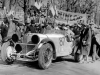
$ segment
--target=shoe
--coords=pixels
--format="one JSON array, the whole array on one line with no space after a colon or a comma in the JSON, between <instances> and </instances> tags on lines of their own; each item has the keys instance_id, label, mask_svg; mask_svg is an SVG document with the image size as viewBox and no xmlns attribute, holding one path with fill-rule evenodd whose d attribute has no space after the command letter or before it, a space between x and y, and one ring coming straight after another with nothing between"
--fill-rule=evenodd
<instances>
[{"instance_id":1,"label":"shoe","mask_svg":"<svg viewBox=\"0 0 100 75\"><path fill-rule=\"evenodd\" d=\"M92 60L91 63L94 63L95 61L96 60Z\"/></svg>"},{"instance_id":2,"label":"shoe","mask_svg":"<svg viewBox=\"0 0 100 75\"><path fill-rule=\"evenodd\" d=\"M80 64L84 63L84 59L79 62Z\"/></svg>"},{"instance_id":3,"label":"shoe","mask_svg":"<svg viewBox=\"0 0 100 75\"><path fill-rule=\"evenodd\" d=\"M90 63L90 61L86 61L86 63Z\"/></svg>"},{"instance_id":4,"label":"shoe","mask_svg":"<svg viewBox=\"0 0 100 75\"><path fill-rule=\"evenodd\" d=\"M100 61L100 58L96 59L99 61Z\"/></svg>"},{"instance_id":5,"label":"shoe","mask_svg":"<svg viewBox=\"0 0 100 75\"><path fill-rule=\"evenodd\" d=\"M76 54L72 53L70 55L74 56Z\"/></svg>"},{"instance_id":6,"label":"shoe","mask_svg":"<svg viewBox=\"0 0 100 75\"><path fill-rule=\"evenodd\" d=\"M99 59L100 57L99 58L98 54L96 58Z\"/></svg>"},{"instance_id":7,"label":"shoe","mask_svg":"<svg viewBox=\"0 0 100 75\"><path fill-rule=\"evenodd\" d=\"M79 61L81 62L78 63L83 64L84 62Z\"/></svg>"}]
</instances>

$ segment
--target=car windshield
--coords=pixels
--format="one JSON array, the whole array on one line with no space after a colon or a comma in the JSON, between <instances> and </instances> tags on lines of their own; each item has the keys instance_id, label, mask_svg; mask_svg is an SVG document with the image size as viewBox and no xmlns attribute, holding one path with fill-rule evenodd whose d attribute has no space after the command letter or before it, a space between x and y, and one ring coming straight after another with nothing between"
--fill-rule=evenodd
<instances>
[{"instance_id":1,"label":"car windshield","mask_svg":"<svg viewBox=\"0 0 100 75\"><path fill-rule=\"evenodd\" d=\"M65 35L66 33L66 31L62 30L50 29L52 30L47 30L42 34L61 34Z\"/></svg>"}]
</instances>

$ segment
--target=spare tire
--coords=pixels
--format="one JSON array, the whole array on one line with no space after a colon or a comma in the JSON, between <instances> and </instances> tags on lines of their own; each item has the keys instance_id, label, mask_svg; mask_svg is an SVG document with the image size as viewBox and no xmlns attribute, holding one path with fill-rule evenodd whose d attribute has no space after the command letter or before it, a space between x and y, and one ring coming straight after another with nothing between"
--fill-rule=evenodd
<instances>
[{"instance_id":1,"label":"spare tire","mask_svg":"<svg viewBox=\"0 0 100 75\"><path fill-rule=\"evenodd\" d=\"M2 45L1 52L1 59L2 59L4 63L8 64L12 64L13 63L15 59L11 58L10 55L13 51L13 47L11 45L10 47L10 42L8 42L10 41L6 42Z\"/></svg>"}]
</instances>

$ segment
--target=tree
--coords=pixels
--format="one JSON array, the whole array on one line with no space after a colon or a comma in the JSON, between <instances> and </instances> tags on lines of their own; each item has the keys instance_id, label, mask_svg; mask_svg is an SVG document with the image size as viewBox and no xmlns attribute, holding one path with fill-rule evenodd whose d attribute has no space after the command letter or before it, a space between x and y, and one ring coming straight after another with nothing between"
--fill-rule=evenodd
<instances>
[{"instance_id":1,"label":"tree","mask_svg":"<svg viewBox=\"0 0 100 75\"><path fill-rule=\"evenodd\" d=\"M5 5L5 0L0 0L0 6L1 4L0 8L2 8L3 9Z\"/></svg>"},{"instance_id":2,"label":"tree","mask_svg":"<svg viewBox=\"0 0 100 75\"><path fill-rule=\"evenodd\" d=\"M60 10L63 10L71 12L84 13L90 14L94 12L94 9L96 5L92 0L58 0L58 2L57 6L58 6Z\"/></svg>"}]
</instances>

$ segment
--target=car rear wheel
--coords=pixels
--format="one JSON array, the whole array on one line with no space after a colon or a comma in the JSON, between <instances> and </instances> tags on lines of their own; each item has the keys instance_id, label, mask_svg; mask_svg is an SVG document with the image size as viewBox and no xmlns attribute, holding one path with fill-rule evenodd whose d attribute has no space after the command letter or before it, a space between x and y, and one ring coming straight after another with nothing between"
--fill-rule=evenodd
<instances>
[{"instance_id":1,"label":"car rear wheel","mask_svg":"<svg viewBox=\"0 0 100 75\"><path fill-rule=\"evenodd\" d=\"M83 58L81 54L77 53L76 53L74 57L74 58L76 62L80 62Z\"/></svg>"},{"instance_id":2,"label":"car rear wheel","mask_svg":"<svg viewBox=\"0 0 100 75\"><path fill-rule=\"evenodd\" d=\"M13 52L14 49L11 45L10 47L10 42L6 42L2 45L1 52L1 58L4 62L6 64L12 64L15 60L15 56L13 57L12 55L14 51Z\"/></svg>"},{"instance_id":3,"label":"car rear wheel","mask_svg":"<svg viewBox=\"0 0 100 75\"><path fill-rule=\"evenodd\" d=\"M45 69L49 67L51 65L53 56L53 49L51 45L52 44L47 43L45 44L41 47L39 51L38 62L39 66L41 69Z\"/></svg>"}]
</instances>

